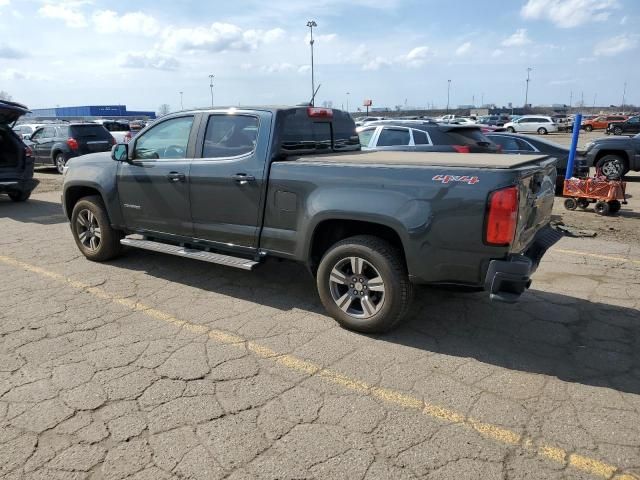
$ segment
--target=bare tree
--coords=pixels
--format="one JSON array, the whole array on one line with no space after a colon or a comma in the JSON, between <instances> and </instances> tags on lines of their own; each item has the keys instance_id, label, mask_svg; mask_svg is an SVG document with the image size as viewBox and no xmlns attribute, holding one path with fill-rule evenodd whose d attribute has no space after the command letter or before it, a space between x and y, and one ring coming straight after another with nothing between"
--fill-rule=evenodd
<instances>
[{"instance_id":1,"label":"bare tree","mask_svg":"<svg viewBox=\"0 0 640 480\"><path fill-rule=\"evenodd\" d=\"M171 108L169 104L161 104L158 109L158 116L160 116L160 117L168 114L171 110Z\"/></svg>"},{"instance_id":2,"label":"bare tree","mask_svg":"<svg viewBox=\"0 0 640 480\"><path fill-rule=\"evenodd\" d=\"M12 100L12 96L7 92L3 90L0 90L0 100L10 101Z\"/></svg>"}]
</instances>

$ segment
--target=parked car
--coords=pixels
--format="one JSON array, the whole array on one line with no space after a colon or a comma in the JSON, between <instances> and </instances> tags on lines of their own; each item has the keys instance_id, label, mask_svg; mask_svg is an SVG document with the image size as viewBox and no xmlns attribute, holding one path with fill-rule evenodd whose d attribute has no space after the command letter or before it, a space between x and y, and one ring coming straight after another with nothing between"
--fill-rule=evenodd
<instances>
[{"instance_id":1,"label":"parked car","mask_svg":"<svg viewBox=\"0 0 640 480\"><path fill-rule=\"evenodd\" d=\"M68 124L50 124L37 129L32 135L28 144L33 149L35 164L55 166L59 173L63 173L67 161L71 158L90 153L109 151L116 142L110 133L101 125L93 123L72 123Z\"/></svg>"},{"instance_id":2,"label":"parked car","mask_svg":"<svg viewBox=\"0 0 640 480\"><path fill-rule=\"evenodd\" d=\"M490 126L503 127L505 123L509 121L508 119L498 115L487 115L485 116L481 116L477 118L476 123L479 124Z\"/></svg>"},{"instance_id":3,"label":"parked car","mask_svg":"<svg viewBox=\"0 0 640 480\"><path fill-rule=\"evenodd\" d=\"M620 122L611 123L607 126L606 133L609 134L619 135L628 134L635 134L640 133L640 116L633 116L624 121Z\"/></svg>"},{"instance_id":4,"label":"parked car","mask_svg":"<svg viewBox=\"0 0 640 480\"><path fill-rule=\"evenodd\" d=\"M22 124L14 126L13 129L18 135L20 135L23 140L28 140L36 129L43 125L41 124Z\"/></svg>"},{"instance_id":5,"label":"parked car","mask_svg":"<svg viewBox=\"0 0 640 480\"><path fill-rule=\"evenodd\" d=\"M556 182L556 194L559 195L563 192L563 184L566 174L566 169L568 161L569 149L565 147L540 138L520 134L503 132L499 133L486 133L487 138L500 147L504 153L523 154L529 154L536 155L543 154L551 156L557 159L556 169L557 173ZM574 165L574 176L587 177L590 173L588 164L583 152L577 152Z\"/></svg>"},{"instance_id":6,"label":"parked car","mask_svg":"<svg viewBox=\"0 0 640 480\"><path fill-rule=\"evenodd\" d=\"M558 127L558 131L565 132L572 131L573 127L574 120L571 115L563 114L555 114L551 117Z\"/></svg>"},{"instance_id":7,"label":"parked car","mask_svg":"<svg viewBox=\"0 0 640 480\"><path fill-rule=\"evenodd\" d=\"M458 118L451 120L444 123L462 125L476 125L477 122L468 118L462 117Z\"/></svg>"},{"instance_id":8,"label":"parked car","mask_svg":"<svg viewBox=\"0 0 640 480\"><path fill-rule=\"evenodd\" d=\"M558 125L548 116L526 115L503 125L509 133L533 133L535 132L542 135L552 132L558 132Z\"/></svg>"},{"instance_id":9,"label":"parked car","mask_svg":"<svg viewBox=\"0 0 640 480\"><path fill-rule=\"evenodd\" d=\"M640 133L633 137L621 136L600 138L586 145L585 154L587 165L598 167L607 178L616 180L622 178L631 170L636 171L640 171Z\"/></svg>"},{"instance_id":10,"label":"parked car","mask_svg":"<svg viewBox=\"0 0 640 480\"><path fill-rule=\"evenodd\" d=\"M328 313L345 327L366 333L393 329L410 309L413 284L455 284L488 291L493 300L513 302L524 292L545 250L561 236L548 227L554 199L555 161L547 156L499 155L468 155L403 152L361 152L353 121L347 112L315 107L261 107L186 111L167 115L142 131L131 143L115 145L111 153L99 153L71 160L64 179L62 202L78 249L91 261L106 261L118 255L127 246L250 270L271 257L303 262L316 279L319 296Z\"/></svg>"},{"instance_id":11,"label":"parked car","mask_svg":"<svg viewBox=\"0 0 640 480\"><path fill-rule=\"evenodd\" d=\"M628 117L619 115L603 115L590 119L583 119L581 123L581 128L586 131L590 131L598 129L607 129L608 125L612 123L620 122L624 122Z\"/></svg>"},{"instance_id":12,"label":"parked car","mask_svg":"<svg viewBox=\"0 0 640 480\"><path fill-rule=\"evenodd\" d=\"M20 136L12 129L12 125L23 115L29 111L27 107L19 103L4 101L0 101L0 194L7 194L13 202L23 202L27 200L39 182L33 178L34 166L31 149L25 144Z\"/></svg>"},{"instance_id":13,"label":"parked car","mask_svg":"<svg viewBox=\"0 0 640 480\"><path fill-rule=\"evenodd\" d=\"M466 126L451 124L446 124L424 121L397 121L387 120L379 122L373 122L357 129L358 134L363 150L401 150L470 153L498 153L498 147L484 136L479 126Z\"/></svg>"}]
</instances>

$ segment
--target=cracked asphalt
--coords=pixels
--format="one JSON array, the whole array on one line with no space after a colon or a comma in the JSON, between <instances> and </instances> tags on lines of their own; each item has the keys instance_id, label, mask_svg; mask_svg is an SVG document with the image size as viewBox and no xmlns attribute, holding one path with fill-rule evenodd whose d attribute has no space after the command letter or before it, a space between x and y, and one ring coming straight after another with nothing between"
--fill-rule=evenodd
<instances>
[{"instance_id":1,"label":"cracked asphalt","mask_svg":"<svg viewBox=\"0 0 640 480\"><path fill-rule=\"evenodd\" d=\"M300 265L270 261L253 273L131 249L121 259L105 264L89 263L78 253L59 205L59 192L36 193L27 204L14 204L0 197L0 478L7 479L299 479L640 479L640 245L596 239L563 239L544 259L531 288L517 305L491 304L483 294L420 288L410 320L392 334L371 337L342 330L323 312L312 280Z\"/></svg>"}]
</instances>

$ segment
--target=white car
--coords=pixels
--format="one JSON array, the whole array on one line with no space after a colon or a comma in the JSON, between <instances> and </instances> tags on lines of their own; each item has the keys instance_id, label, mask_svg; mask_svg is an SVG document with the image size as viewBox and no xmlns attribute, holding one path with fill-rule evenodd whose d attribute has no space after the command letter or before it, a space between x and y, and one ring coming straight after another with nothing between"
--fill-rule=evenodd
<instances>
[{"instance_id":1,"label":"white car","mask_svg":"<svg viewBox=\"0 0 640 480\"><path fill-rule=\"evenodd\" d=\"M469 118L461 117L459 117L452 120L450 120L444 123L463 125L476 125L476 121L473 120Z\"/></svg>"},{"instance_id":2,"label":"white car","mask_svg":"<svg viewBox=\"0 0 640 480\"><path fill-rule=\"evenodd\" d=\"M558 125L548 116L526 115L504 124L504 128L511 133L532 133L536 132L539 134L546 134L552 132L559 132Z\"/></svg>"},{"instance_id":3,"label":"white car","mask_svg":"<svg viewBox=\"0 0 640 480\"><path fill-rule=\"evenodd\" d=\"M33 132L38 128L42 126L42 124L22 124L14 126L13 130L24 140L28 140Z\"/></svg>"}]
</instances>

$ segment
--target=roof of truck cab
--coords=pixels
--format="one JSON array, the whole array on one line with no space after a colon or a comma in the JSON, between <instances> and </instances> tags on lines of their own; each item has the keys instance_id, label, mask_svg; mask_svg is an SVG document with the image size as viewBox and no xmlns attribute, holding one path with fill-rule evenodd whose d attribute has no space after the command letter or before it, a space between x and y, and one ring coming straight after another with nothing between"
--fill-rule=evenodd
<instances>
[{"instance_id":1,"label":"roof of truck cab","mask_svg":"<svg viewBox=\"0 0 640 480\"><path fill-rule=\"evenodd\" d=\"M548 155L489 154L477 153L462 154L458 153L382 151L366 152L339 153L288 157L289 161L293 160L300 163L334 163L392 165L462 167L472 167L494 169L508 169L533 163L549 157Z\"/></svg>"}]
</instances>

